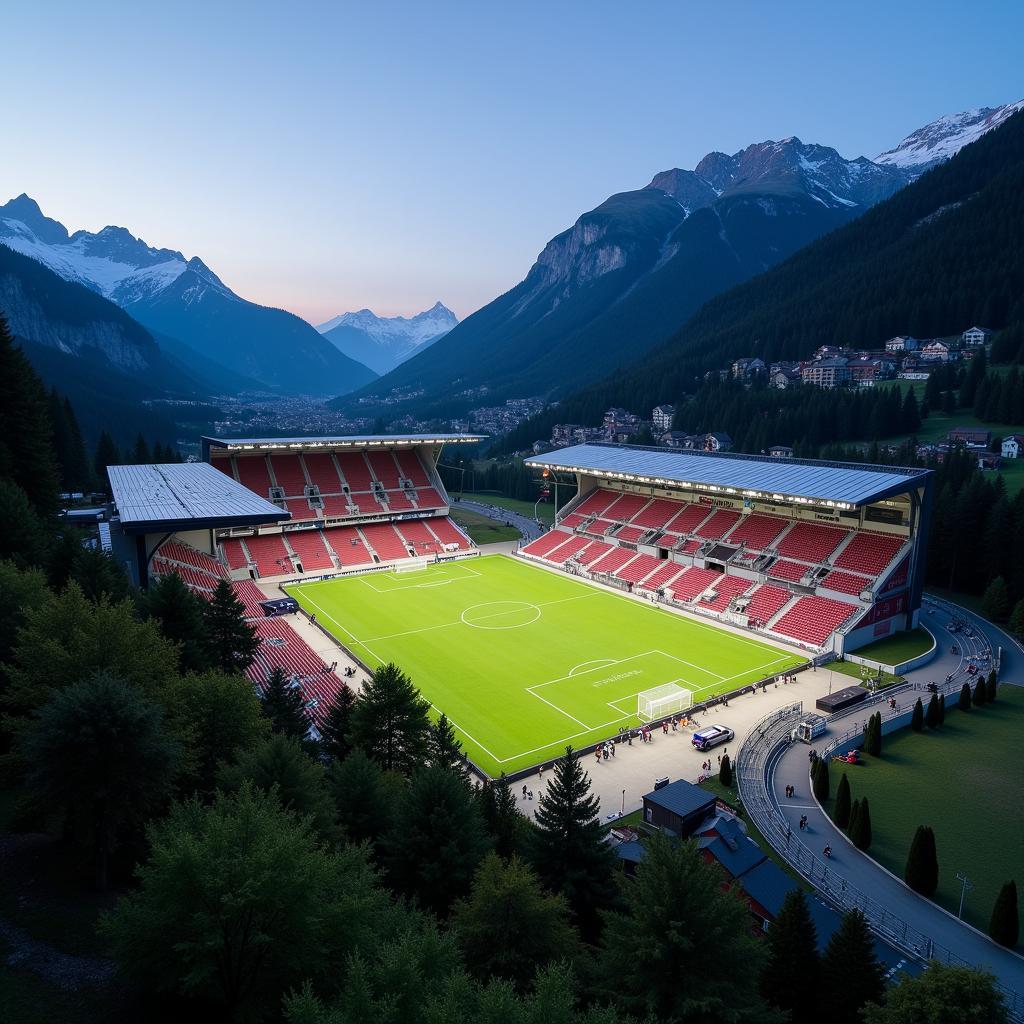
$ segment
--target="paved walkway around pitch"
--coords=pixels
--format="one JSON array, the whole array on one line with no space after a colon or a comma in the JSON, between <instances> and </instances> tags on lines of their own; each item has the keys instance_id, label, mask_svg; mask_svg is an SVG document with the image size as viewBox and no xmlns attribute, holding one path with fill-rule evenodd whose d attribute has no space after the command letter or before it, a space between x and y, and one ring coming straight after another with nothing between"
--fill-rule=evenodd
<instances>
[{"instance_id":1,"label":"paved walkway around pitch","mask_svg":"<svg viewBox=\"0 0 1024 1024\"><path fill-rule=\"evenodd\" d=\"M710 758L713 775L718 773L719 758L727 752L733 757L753 724L776 708L803 700L805 710L812 711L817 698L829 692L831 687L837 690L856 682L845 674L820 669L800 672L792 684L769 686L766 691L740 696L699 716L698 728L720 723L734 730L736 739L704 754L691 745L693 728L664 734L659 727L653 730L653 741L645 744L635 737L631 746L627 743L615 744L615 757L597 762L593 753L582 756L582 762L590 777L593 791L600 799L601 817L608 820L641 808L643 795L653 790L655 780L666 776L673 781L682 778L695 783L703 773L701 765ZM513 783L519 808L532 817L538 805L540 795L551 778L551 764L545 768ZM533 791L534 801L522 798L523 784Z\"/></svg>"}]
</instances>

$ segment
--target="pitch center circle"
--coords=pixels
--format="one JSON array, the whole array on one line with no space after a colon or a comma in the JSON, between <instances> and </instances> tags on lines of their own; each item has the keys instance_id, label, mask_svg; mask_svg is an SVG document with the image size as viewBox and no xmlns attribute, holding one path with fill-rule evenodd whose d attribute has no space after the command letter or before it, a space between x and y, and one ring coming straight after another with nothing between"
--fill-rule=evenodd
<instances>
[{"instance_id":1,"label":"pitch center circle","mask_svg":"<svg viewBox=\"0 0 1024 1024\"><path fill-rule=\"evenodd\" d=\"M524 627L538 620L541 615L541 610L537 605L520 601L499 601L473 605L463 611L460 616L463 623L474 628L489 629L511 629Z\"/></svg>"}]
</instances>

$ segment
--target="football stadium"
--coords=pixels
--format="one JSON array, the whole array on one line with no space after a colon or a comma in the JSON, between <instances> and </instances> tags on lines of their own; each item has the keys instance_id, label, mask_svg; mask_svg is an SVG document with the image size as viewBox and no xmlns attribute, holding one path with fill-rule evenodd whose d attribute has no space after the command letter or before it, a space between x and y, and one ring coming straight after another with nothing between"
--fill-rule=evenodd
<instances>
[{"instance_id":1,"label":"football stadium","mask_svg":"<svg viewBox=\"0 0 1024 1024\"><path fill-rule=\"evenodd\" d=\"M258 689L280 667L302 691L312 725L348 675L392 661L409 674L437 715L446 714L478 772L514 774L550 760L570 745L582 750L638 725L686 715L812 662L916 626L921 604L921 571L931 504L931 472L924 470L596 444L578 445L526 460L537 473L573 486L577 494L559 512L554 528L514 552L483 553L449 516L451 502L436 467L444 447L480 442L478 435L406 435L323 438L204 438L202 463L110 467L114 499L113 550L138 586L172 572L196 593L209 599L219 581L228 580L262 642L249 674Z\"/></svg>"}]
</instances>

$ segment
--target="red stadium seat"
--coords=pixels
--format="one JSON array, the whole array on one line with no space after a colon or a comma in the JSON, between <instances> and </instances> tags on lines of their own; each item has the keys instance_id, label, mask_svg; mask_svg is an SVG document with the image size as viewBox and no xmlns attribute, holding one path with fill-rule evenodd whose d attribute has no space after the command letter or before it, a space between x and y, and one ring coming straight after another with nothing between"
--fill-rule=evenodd
<instances>
[{"instance_id":1,"label":"red stadium seat","mask_svg":"<svg viewBox=\"0 0 1024 1024\"><path fill-rule=\"evenodd\" d=\"M850 542L836 558L834 563L837 567L849 569L869 575L878 576L894 559L904 544L904 540L897 536L866 531L857 532Z\"/></svg>"},{"instance_id":2,"label":"red stadium seat","mask_svg":"<svg viewBox=\"0 0 1024 1024\"><path fill-rule=\"evenodd\" d=\"M816 647L822 646L837 628L841 626L858 610L857 606L829 598L812 595L800 598L792 608L785 612L772 628L774 632L793 638Z\"/></svg>"},{"instance_id":3,"label":"red stadium seat","mask_svg":"<svg viewBox=\"0 0 1024 1024\"><path fill-rule=\"evenodd\" d=\"M287 535L288 542L300 560L305 572L320 570L331 570L335 568L334 562L325 544L320 530L304 530L300 531L289 531Z\"/></svg>"}]
</instances>

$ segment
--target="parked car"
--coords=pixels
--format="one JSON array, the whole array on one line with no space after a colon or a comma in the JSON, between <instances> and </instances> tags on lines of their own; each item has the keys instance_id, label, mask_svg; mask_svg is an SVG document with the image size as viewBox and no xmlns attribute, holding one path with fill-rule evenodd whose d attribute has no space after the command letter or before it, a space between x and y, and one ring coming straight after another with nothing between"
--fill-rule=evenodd
<instances>
[{"instance_id":1,"label":"parked car","mask_svg":"<svg viewBox=\"0 0 1024 1024\"><path fill-rule=\"evenodd\" d=\"M717 724L700 730L693 735L691 743L700 751L706 751L722 743L728 742L734 738L734 731L723 725Z\"/></svg>"}]
</instances>

